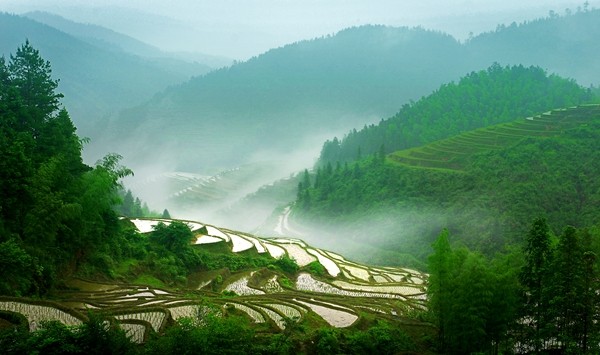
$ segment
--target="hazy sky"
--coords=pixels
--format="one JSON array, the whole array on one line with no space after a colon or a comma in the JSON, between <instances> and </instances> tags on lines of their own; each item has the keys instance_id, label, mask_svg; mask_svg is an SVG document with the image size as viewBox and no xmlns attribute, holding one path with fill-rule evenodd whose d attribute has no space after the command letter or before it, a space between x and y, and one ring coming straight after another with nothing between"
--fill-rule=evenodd
<instances>
[{"instance_id":1,"label":"hazy sky","mask_svg":"<svg viewBox=\"0 0 600 355\"><path fill-rule=\"evenodd\" d=\"M334 33L344 28L365 24L382 24L394 26L414 26L421 25L426 28L441 30L463 40L471 32L476 33L494 29L498 23L518 22L547 15L550 9L562 14L567 7L574 11L586 1L548 0L318 0L106 0L0 0L0 11L19 13L36 10L49 11L79 22L98 24L126 34L171 51L196 51L243 60L272 48L296 41ZM600 0L589 0L589 8L600 8Z\"/></svg>"}]
</instances>

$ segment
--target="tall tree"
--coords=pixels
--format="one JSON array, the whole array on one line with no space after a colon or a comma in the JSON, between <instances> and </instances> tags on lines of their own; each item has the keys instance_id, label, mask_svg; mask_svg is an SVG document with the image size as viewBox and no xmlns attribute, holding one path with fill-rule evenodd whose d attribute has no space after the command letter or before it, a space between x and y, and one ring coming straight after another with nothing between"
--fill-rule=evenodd
<instances>
[{"instance_id":1,"label":"tall tree","mask_svg":"<svg viewBox=\"0 0 600 355\"><path fill-rule=\"evenodd\" d=\"M529 339L534 350L538 352L542 349L544 337L548 325L545 312L548 308L547 296L548 286L548 278L551 262L551 254L550 233L549 228L544 218L537 218L534 222L528 234L525 249L525 264L522 269L520 275L520 279L523 290L524 301L522 311L522 316L526 321L523 334L525 339Z\"/></svg>"},{"instance_id":2,"label":"tall tree","mask_svg":"<svg viewBox=\"0 0 600 355\"><path fill-rule=\"evenodd\" d=\"M15 55L11 55L8 70L12 86L17 90L18 94L19 119L18 122L20 131L29 131L35 139L41 134L42 126L59 107L59 101L64 95L55 92L58 86L58 81L52 79L50 62L43 60L38 51L32 47L28 40L26 43L16 50Z\"/></svg>"},{"instance_id":3,"label":"tall tree","mask_svg":"<svg viewBox=\"0 0 600 355\"><path fill-rule=\"evenodd\" d=\"M430 274L428 287L429 303L429 308L433 314L438 328L438 341L440 350L444 351L448 340L446 334L446 330L448 323L451 310L451 292L452 288L451 281L452 259L453 255L449 240L449 234L448 230L444 229L432 245L433 253L429 258L429 268Z\"/></svg>"}]
</instances>

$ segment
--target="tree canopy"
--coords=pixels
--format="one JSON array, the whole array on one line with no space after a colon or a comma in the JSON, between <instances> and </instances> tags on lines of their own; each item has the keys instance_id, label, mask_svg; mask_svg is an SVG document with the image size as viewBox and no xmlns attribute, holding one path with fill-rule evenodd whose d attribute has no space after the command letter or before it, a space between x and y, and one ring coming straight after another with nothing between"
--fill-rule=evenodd
<instances>
[{"instance_id":1,"label":"tree canopy","mask_svg":"<svg viewBox=\"0 0 600 355\"><path fill-rule=\"evenodd\" d=\"M82 141L78 136L68 113L60 104L61 94L57 92L58 81L53 79L50 64L26 41L7 62L5 58L0 58L0 154L3 158L0 162L0 242L5 246L3 264L10 263L23 272L17 273L9 267L0 269L2 288L9 288L13 294L44 292L51 286L58 275L67 272L67 265L81 261L94 250L103 246L116 235L117 218L113 208L119 201L117 194L120 178L132 172L118 165L119 155L107 155L94 169L84 164L81 157Z\"/></svg>"}]
</instances>

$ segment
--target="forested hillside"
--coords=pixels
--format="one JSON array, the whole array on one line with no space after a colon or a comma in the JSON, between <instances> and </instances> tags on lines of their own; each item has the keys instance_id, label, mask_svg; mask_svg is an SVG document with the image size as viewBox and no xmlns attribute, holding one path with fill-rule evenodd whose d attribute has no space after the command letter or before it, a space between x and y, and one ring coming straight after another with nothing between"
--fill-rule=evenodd
<instances>
[{"instance_id":1,"label":"forested hillside","mask_svg":"<svg viewBox=\"0 0 600 355\"><path fill-rule=\"evenodd\" d=\"M296 43L272 50L248 61L192 80L162 93L143 105L121 113L113 123L119 149L138 160L148 158L146 154L136 155L148 143L158 144L160 152L189 151L194 154L178 154L178 168L193 170L216 165L229 167L262 157L265 150L282 155L298 149L306 150L323 141L323 137L341 136L354 127L359 128L389 117L406 105L430 93L442 84L457 80L463 74L488 68L496 61L501 66L538 66L549 75L556 74L566 78L572 78L583 84L598 83L595 59L600 53L596 39L599 35L600 9L540 19L519 25L499 26L497 31L481 34L462 44L447 35L418 28L395 28L379 26L366 26L344 30L334 35ZM136 145L119 132L132 132L135 136ZM355 158L357 151L356 147L344 154L349 158ZM167 140L171 135L182 138L176 144ZM365 146L361 154L372 154ZM210 149L216 149L217 153L207 153Z\"/></svg>"},{"instance_id":2,"label":"forested hillside","mask_svg":"<svg viewBox=\"0 0 600 355\"><path fill-rule=\"evenodd\" d=\"M104 133L107 117L120 109L146 100L157 92L169 86L189 79L192 74L170 70L160 63L134 55L127 51L102 48L49 26L40 23L24 17L4 13L0 13L0 55L8 57L11 52L27 39L53 64L55 73L61 78L59 88L66 95L65 103L69 108L74 121L82 134L95 140ZM194 75L200 75L209 70L205 68Z\"/></svg>"},{"instance_id":3,"label":"forested hillside","mask_svg":"<svg viewBox=\"0 0 600 355\"><path fill-rule=\"evenodd\" d=\"M363 156L381 152L391 152L401 149L417 146L477 128L509 121L559 107L565 107L589 101L592 97L591 92L580 87L574 81L547 74L542 68L521 66L505 67L495 64L486 70L471 73L456 82L443 85L433 93L415 103L405 104L397 114L375 125L366 126L360 131L353 130L340 141L336 138L325 143L320 156L320 164L352 161Z\"/></svg>"},{"instance_id":4,"label":"forested hillside","mask_svg":"<svg viewBox=\"0 0 600 355\"><path fill-rule=\"evenodd\" d=\"M319 144L334 132L342 132L354 126L378 120L395 112L401 103L428 93L442 82L455 79L468 69L463 59L464 51L460 44L450 36L422 29L392 28L380 26L367 26L343 30L335 35L296 43L272 50L250 60L211 73L165 91L144 105L122 112L113 127L119 144L138 160L147 160L148 156L140 156L138 146L131 147L131 139L125 139L125 134L134 136L136 141L143 145L151 141L162 152L175 152L182 168L197 169L207 165L236 165L263 155L280 155ZM172 141L173 135L179 137L177 144Z\"/></svg>"},{"instance_id":5,"label":"forested hillside","mask_svg":"<svg viewBox=\"0 0 600 355\"><path fill-rule=\"evenodd\" d=\"M518 244L533 216L546 216L550 227L557 232L568 226L587 227L598 223L596 211L600 202L599 187L596 177L600 159L598 152L600 109L596 106L584 106L579 108L521 120L519 124L494 126L474 132L468 132L450 139L426 145L418 149L397 152L387 157L380 154L365 158L355 163L319 168L314 176L308 178L301 184L294 210L296 220L305 224L328 225L345 230L343 239L332 237L332 243L339 243L346 239L355 242L370 230L378 231L379 238L373 237L372 245L379 244L383 255L393 250L413 256L423 261L428 253L428 247L441 228L447 227L461 243L480 251L490 254L500 251L507 245ZM370 218L378 223L365 223Z\"/></svg>"}]
</instances>

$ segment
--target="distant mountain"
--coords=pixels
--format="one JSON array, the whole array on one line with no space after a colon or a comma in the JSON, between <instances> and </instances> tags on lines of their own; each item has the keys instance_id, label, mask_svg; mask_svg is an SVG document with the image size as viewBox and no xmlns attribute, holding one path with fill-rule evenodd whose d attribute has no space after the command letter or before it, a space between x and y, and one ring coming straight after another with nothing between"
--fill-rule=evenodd
<instances>
[{"instance_id":1,"label":"distant mountain","mask_svg":"<svg viewBox=\"0 0 600 355\"><path fill-rule=\"evenodd\" d=\"M97 25L80 23L69 20L61 16L46 12L40 11L35 11L22 14L26 17L38 22L49 26L102 48L112 50L127 52L144 57L159 57L164 56L160 49L135 39L131 37Z\"/></svg>"},{"instance_id":2,"label":"distant mountain","mask_svg":"<svg viewBox=\"0 0 600 355\"><path fill-rule=\"evenodd\" d=\"M573 78L583 85L600 84L600 61L596 60L600 54L600 9L599 10L581 11L571 15L563 16L553 15L547 18L539 19L519 24L513 23L508 26L500 25L495 31L478 35L465 44L472 56L477 62L497 62L507 65L536 65L565 77Z\"/></svg>"},{"instance_id":3,"label":"distant mountain","mask_svg":"<svg viewBox=\"0 0 600 355\"><path fill-rule=\"evenodd\" d=\"M252 160L262 152L281 154L317 145L322 137L342 134L352 128L375 122L383 117L389 117L403 105L431 92L442 83L449 82L471 71L489 67L492 63L537 65L551 73L573 78L582 83L600 83L600 66L595 59L600 55L600 24L600 11L586 11L567 16L542 19L518 25L499 26L497 31L480 35L462 44L448 35L419 28L393 28L381 26L366 26L344 30L331 36L295 43L269 51L248 61L191 80L185 84L170 88L143 105L124 111L112 126L118 141L130 140L119 148L133 160L140 161L149 157L142 148L151 143L159 151L177 159L170 159L177 169L197 170L216 165L227 168Z\"/></svg>"},{"instance_id":4,"label":"distant mountain","mask_svg":"<svg viewBox=\"0 0 600 355\"><path fill-rule=\"evenodd\" d=\"M102 48L115 51L124 52L147 58L151 58L158 63L163 64L166 69L185 75L189 77L202 74L213 68L217 68L231 64L232 60L227 58L198 53L177 53L165 52L156 47L143 42L129 36L98 25L78 23L67 19L58 15L41 11L33 11L23 15L41 23L45 24Z\"/></svg>"},{"instance_id":5,"label":"distant mountain","mask_svg":"<svg viewBox=\"0 0 600 355\"><path fill-rule=\"evenodd\" d=\"M142 102L166 87L187 80L189 76L166 69L159 63L126 52L102 48L49 26L24 17L4 13L0 13L0 54L7 57L28 39L34 48L38 49L43 58L51 62L54 77L60 79L59 91L65 94L64 103L71 115L81 136L88 136L95 140L104 132L103 121L109 114L127 106ZM209 69L205 67L204 72Z\"/></svg>"},{"instance_id":6,"label":"distant mountain","mask_svg":"<svg viewBox=\"0 0 600 355\"><path fill-rule=\"evenodd\" d=\"M394 28L379 26L366 26L344 30L333 36L295 43L269 51L248 61L195 78L186 83L169 89L143 105L123 112L113 126L117 141L134 144L123 148L124 155L138 161L145 158L155 159L139 148L151 144L163 155L166 151L178 164L177 169L200 169L207 166L222 165L231 166L257 158L261 153L284 154L300 149L315 149L326 136L385 117L396 111L402 103L429 93L442 82L453 80L466 71L467 65L464 61L465 50L456 40L447 35L422 29Z\"/></svg>"}]
</instances>

